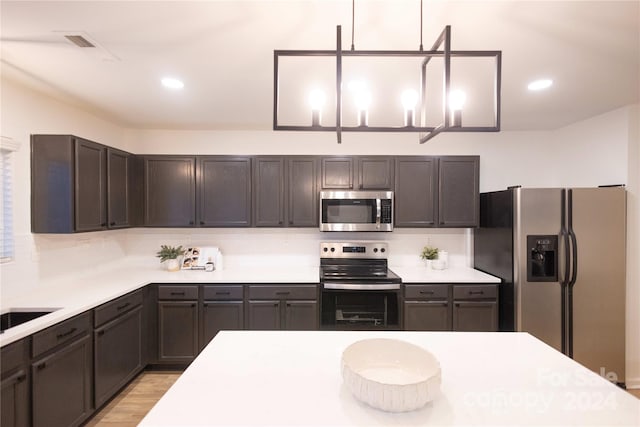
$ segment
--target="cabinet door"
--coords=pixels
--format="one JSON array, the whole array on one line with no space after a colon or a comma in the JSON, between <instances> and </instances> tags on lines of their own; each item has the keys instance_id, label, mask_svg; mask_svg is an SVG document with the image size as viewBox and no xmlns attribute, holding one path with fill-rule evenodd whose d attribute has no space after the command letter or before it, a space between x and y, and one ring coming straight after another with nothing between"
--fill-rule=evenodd
<instances>
[{"instance_id":1,"label":"cabinet door","mask_svg":"<svg viewBox=\"0 0 640 427\"><path fill-rule=\"evenodd\" d=\"M395 172L395 227L433 227L436 223L437 179L437 159L428 157L405 157L396 159Z\"/></svg>"},{"instance_id":2,"label":"cabinet door","mask_svg":"<svg viewBox=\"0 0 640 427\"><path fill-rule=\"evenodd\" d=\"M454 156L452 157L440 157L439 162L439 187L438 224L442 227L477 227L479 223L479 156Z\"/></svg>"},{"instance_id":3,"label":"cabinet door","mask_svg":"<svg viewBox=\"0 0 640 427\"><path fill-rule=\"evenodd\" d=\"M318 197L317 180L318 160L315 158L293 158L288 160L288 225L295 227L318 227Z\"/></svg>"},{"instance_id":4,"label":"cabinet door","mask_svg":"<svg viewBox=\"0 0 640 427\"><path fill-rule=\"evenodd\" d=\"M109 228L121 228L130 226L129 213L129 203L130 193L129 189L130 173L130 154L115 149L107 148L107 222Z\"/></svg>"},{"instance_id":5,"label":"cabinet door","mask_svg":"<svg viewBox=\"0 0 640 427\"><path fill-rule=\"evenodd\" d=\"M159 361L164 362L186 363L192 361L198 353L198 310L196 301L162 301L158 303L158 316L159 346L158 357Z\"/></svg>"},{"instance_id":6,"label":"cabinet door","mask_svg":"<svg viewBox=\"0 0 640 427\"><path fill-rule=\"evenodd\" d=\"M165 227L187 227L195 225L195 161L194 157L169 156L151 156L145 158L145 182L144 201L145 219L144 224L148 226Z\"/></svg>"},{"instance_id":7,"label":"cabinet door","mask_svg":"<svg viewBox=\"0 0 640 427\"><path fill-rule=\"evenodd\" d=\"M251 159L246 157L237 157L222 156L218 157L198 157L198 220L200 226L219 227L247 227L251 225Z\"/></svg>"},{"instance_id":8,"label":"cabinet door","mask_svg":"<svg viewBox=\"0 0 640 427\"><path fill-rule=\"evenodd\" d=\"M475 331L490 332L497 331L497 301L455 301L453 309L453 331Z\"/></svg>"},{"instance_id":9,"label":"cabinet door","mask_svg":"<svg viewBox=\"0 0 640 427\"><path fill-rule=\"evenodd\" d=\"M249 329L254 330L277 330L281 329L280 301L267 300L269 301L249 301Z\"/></svg>"},{"instance_id":10,"label":"cabinet door","mask_svg":"<svg viewBox=\"0 0 640 427\"><path fill-rule=\"evenodd\" d=\"M75 231L94 231L106 228L106 176L105 147L99 144L80 139L75 139Z\"/></svg>"},{"instance_id":11,"label":"cabinet door","mask_svg":"<svg viewBox=\"0 0 640 427\"><path fill-rule=\"evenodd\" d=\"M255 220L254 225L260 227L278 227L284 225L285 185L284 158L280 157L258 157L254 159L253 170L253 183L254 187L253 196L254 218Z\"/></svg>"},{"instance_id":12,"label":"cabinet door","mask_svg":"<svg viewBox=\"0 0 640 427\"><path fill-rule=\"evenodd\" d=\"M4 427L25 427L29 426L29 391L27 377L27 373L25 369L21 369L2 380L0 394L1 402L0 425Z\"/></svg>"},{"instance_id":13,"label":"cabinet door","mask_svg":"<svg viewBox=\"0 0 640 427\"><path fill-rule=\"evenodd\" d=\"M111 397L143 368L142 359L142 305L138 307L95 330L94 339L95 397L95 408L99 407Z\"/></svg>"},{"instance_id":14,"label":"cabinet door","mask_svg":"<svg viewBox=\"0 0 640 427\"><path fill-rule=\"evenodd\" d=\"M358 159L359 190L374 190L378 189L385 190L392 190L394 186L394 160L389 157L362 157Z\"/></svg>"},{"instance_id":15,"label":"cabinet door","mask_svg":"<svg viewBox=\"0 0 640 427\"><path fill-rule=\"evenodd\" d=\"M285 306L285 329L290 330L314 330L318 329L318 310L316 301L286 301Z\"/></svg>"},{"instance_id":16,"label":"cabinet door","mask_svg":"<svg viewBox=\"0 0 640 427\"><path fill-rule=\"evenodd\" d=\"M205 302L203 312L203 347L207 345L215 336L220 330L241 330L244 326L244 313L242 301L219 301L217 302Z\"/></svg>"},{"instance_id":17,"label":"cabinet door","mask_svg":"<svg viewBox=\"0 0 640 427\"><path fill-rule=\"evenodd\" d=\"M73 138L69 136L51 135L31 135L31 232L36 233L71 233L75 231L74 210L74 147Z\"/></svg>"},{"instance_id":18,"label":"cabinet door","mask_svg":"<svg viewBox=\"0 0 640 427\"><path fill-rule=\"evenodd\" d=\"M354 162L352 157L336 157L334 158L322 158L322 189L354 189Z\"/></svg>"},{"instance_id":19,"label":"cabinet door","mask_svg":"<svg viewBox=\"0 0 640 427\"><path fill-rule=\"evenodd\" d=\"M32 414L34 427L66 427L79 425L92 413L91 397L93 368L92 363L92 351L91 338L88 334L84 337L43 358L38 360L32 364Z\"/></svg>"},{"instance_id":20,"label":"cabinet door","mask_svg":"<svg viewBox=\"0 0 640 427\"><path fill-rule=\"evenodd\" d=\"M451 305L446 301L405 301L404 306L404 329L416 331L446 331L451 330Z\"/></svg>"}]
</instances>

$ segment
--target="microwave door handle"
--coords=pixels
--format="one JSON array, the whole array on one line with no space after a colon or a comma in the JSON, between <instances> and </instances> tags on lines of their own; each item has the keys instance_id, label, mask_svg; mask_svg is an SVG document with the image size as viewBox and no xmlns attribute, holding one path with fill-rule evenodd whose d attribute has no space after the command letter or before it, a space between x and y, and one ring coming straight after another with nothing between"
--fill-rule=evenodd
<instances>
[{"instance_id":1,"label":"microwave door handle","mask_svg":"<svg viewBox=\"0 0 640 427\"><path fill-rule=\"evenodd\" d=\"M380 229L381 219L381 199L379 198L377 199L376 200L376 229Z\"/></svg>"}]
</instances>

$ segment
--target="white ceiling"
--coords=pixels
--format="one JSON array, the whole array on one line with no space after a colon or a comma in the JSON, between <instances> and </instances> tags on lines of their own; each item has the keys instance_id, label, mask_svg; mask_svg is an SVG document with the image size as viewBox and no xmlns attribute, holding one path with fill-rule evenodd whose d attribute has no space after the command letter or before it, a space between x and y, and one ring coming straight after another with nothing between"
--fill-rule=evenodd
<instances>
[{"instance_id":1,"label":"white ceiling","mask_svg":"<svg viewBox=\"0 0 640 427\"><path fill-rule=\"evenodd\" d=\"M336 49L336 25L342 25L343 49L350 49L351 0L119 1L1 1L1 72L6 76L95 112L128 127L176 129L272 129L273 49ZM629 104L640 102L640 1L464 1L424 0L424 46L428 50L446 24L451 24L453 50L503 50L502 130L554 129ZM419 0L355 0L355 47L359 50L417 50L419 43ZM71 44L61 34L82 31L104 50L90 53ZM548 92L528 93L526 83L543 76L555 80ZM186 82L183 91L169 91L160 86L159 81L165 75L177 76ZM395 111L397 102L386 99L378 104ZM310 64L301 73L310 75L323 67ZM396 113L379 110L390 117Z\"/></svg>"}]
</instances>

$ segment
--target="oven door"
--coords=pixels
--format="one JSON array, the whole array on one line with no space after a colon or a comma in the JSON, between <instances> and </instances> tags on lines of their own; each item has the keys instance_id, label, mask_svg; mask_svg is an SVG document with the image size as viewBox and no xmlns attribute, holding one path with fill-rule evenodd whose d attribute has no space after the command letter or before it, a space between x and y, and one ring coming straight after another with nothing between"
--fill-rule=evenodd
<instances>
[{"instance_id":1,"label":"oven door","mask_svg":"<svg viewBox=\"0 0 640 427\"><path fill-rule=\"evenodd\" d=\"M321 292L320 300L321 312L321 329L342 330L370 330L374 329L389 330L400 330L400 323L399 284L382 285L361 284L362 288L350 287L345 285L355 286L358 284L346 284L340 289L335 289L325 283ZM385 287L392 287L392 289L385 289Z\"/></svg>"},{"instance_id":2,"label":"oven door","mask_svg":"<svg viewBox=\"0 0 640 427\"><path fill-rule=\"evenodd\" d=\"M392 231L392 192L378 192L356 191L341 192L337 191L323 191L320 195L320 231Z\"/></svg>"}]
</instances>

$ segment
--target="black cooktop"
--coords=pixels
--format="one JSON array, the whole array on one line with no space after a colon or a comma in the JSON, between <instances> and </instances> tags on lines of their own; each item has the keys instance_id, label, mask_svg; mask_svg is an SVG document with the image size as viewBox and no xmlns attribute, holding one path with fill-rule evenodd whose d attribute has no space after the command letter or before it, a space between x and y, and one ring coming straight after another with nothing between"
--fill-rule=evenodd
<instances>
[{"instance_id":1,"label":"black cooktop","mask_svg":"<svg viewBox=\"0 0 640 427\"><path fill-rule=\"evenodd\" d=\"M402 279L387 267L386 260L346 260L322 259L320 267L320 280L343 281L365 281L370 282L374 281L388 283L400 283Z\"/></svg>"}]
</instances>

